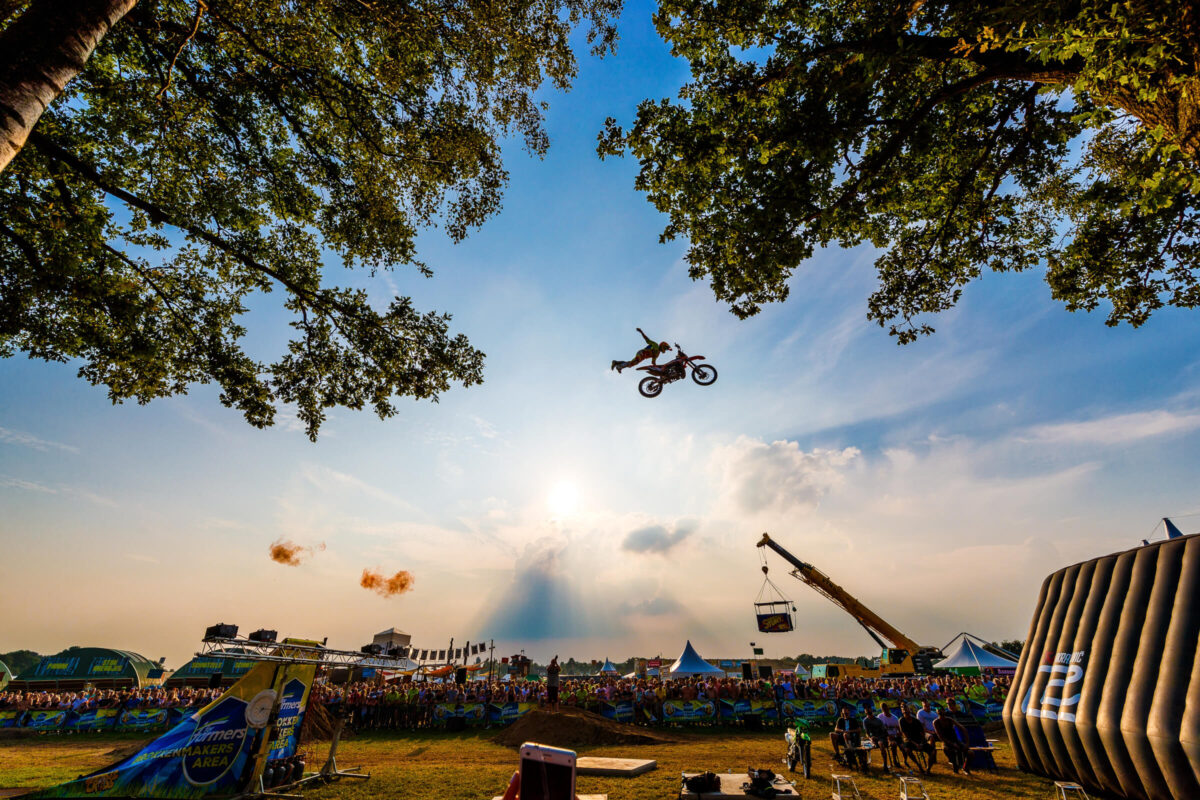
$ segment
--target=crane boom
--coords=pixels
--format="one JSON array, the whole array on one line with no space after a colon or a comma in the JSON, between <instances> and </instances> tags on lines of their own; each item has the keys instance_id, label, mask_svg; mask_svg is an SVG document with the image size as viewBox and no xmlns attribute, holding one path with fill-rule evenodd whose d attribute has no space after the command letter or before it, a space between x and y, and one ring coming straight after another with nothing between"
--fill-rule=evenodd
<instances>
[{"instance_id":1,"label":"crane boom","mask_svg":"<svg viewBox=\"0 0 1200 800\"><path fill-rule=\"evenodd\" d=\"M794 567L792 574L816 590L852 616L872 637L882 648L893 647L906 649L910 653L917 653L923 649L903 633L888 623L812 565L798 559L764 533L757 546L770 548Z\"/></svg>"}]
</instances>

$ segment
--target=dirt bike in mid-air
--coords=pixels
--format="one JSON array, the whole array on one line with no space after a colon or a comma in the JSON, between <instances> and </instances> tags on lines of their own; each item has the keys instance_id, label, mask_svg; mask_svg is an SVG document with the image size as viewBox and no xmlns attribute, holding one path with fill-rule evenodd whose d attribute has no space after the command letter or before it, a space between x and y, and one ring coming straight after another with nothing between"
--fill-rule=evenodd
<instances>
[{"instance_id":1,"label":"dirt bike in mid-air","mask_svg":"<svg viewBox=\"0 0 1200 800\"><path fill-rule=\"evenodd\" d=\"M648 398L657 397L665 384L683 379L690 367L692 380L698 385L707 386L715 382L718 376L717 371L712 365L694 363L705 358L701 356L688 356L676 342L677 356L669 362L659 365L651 365L636 367L640 371L646 371L650 374L640 381L638 387L640 394Z\"/></svg>"}]
</instances>

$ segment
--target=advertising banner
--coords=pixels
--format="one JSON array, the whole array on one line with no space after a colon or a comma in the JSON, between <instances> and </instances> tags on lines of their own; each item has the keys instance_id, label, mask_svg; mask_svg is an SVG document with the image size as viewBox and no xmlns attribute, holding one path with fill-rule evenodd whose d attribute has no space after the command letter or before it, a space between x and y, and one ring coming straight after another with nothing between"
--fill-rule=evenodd
<instances>
[{"instance_id":1,"label":"advertising banner","mask_svg":"<svg viewBox=\"0 0 1200 800\"><path fill-rule=\"evenodd\" d=\"M600 703L600 712L602 716L620 722L632 722L634 718L634 709L632 701L619 701L615 703L605 702Z\"/></svg>"},{"instance_id":2,"label":"advertising banner","mask_svg":"<svg viewBox=\"0 0 1200 800\"><path fill-rule=\"evenodd\" d=\"M500 704L489 704L488 709L488 720L494 724L508 724L515 721L533 709L537 707L535 703L523 703L511 702Z\"/></svg>"},{"instance_id":3,"label":"advertising banner","mask_svg":"<svg viewBox=\"0 0 1200 800\"><path fill-rule=\"evenodd\" d=\"M803 719L818 722L832 720L838 715L838 707L833 701L791 700L784 700L782 704L782 710L784 718Z\"/></svg>"},{"instance_id":4,"label":"advertising banner","mask_svg":"<svg viewBox=\"0 0 1200 800\"><path fill-rule=\"evenodd\" d=\"M87 673L89 677L109 678L120 677L125 669L127 659L123 657L98 657L92 659L89 665Z\"/></svg>"},{"instance_id":5,"label":"advertising banner","mask_svg":"<svg viewBox=\"0 0 1200 800\"><path fill-rule=\"evenodd\" d=\"M268 759L286 758L295 754L299 741L299 733L306 709L312 683L316 670L315 665L289 665L286 669L281 699L273 738L270 744Z\"/></svg>"},{"instance_id":6,"label":"advertising banner","mask_svg":"<svg viewBox=\"0 0 1200 800\"><path fill-rule=\"evenodd\" d=\"M789 632L793 630L793 627L790 615L786 613L770 613L766 614L757 614L758 631L766 633L781 632Z\"/></svg>"},{"instance_id":7,"label":"advertising banner","mask_svg":"<svg viewBox=\"0 0 1200 800\"><path fill-rule=\"evenodd\" d=\"M95 731L108 730L114 728L121 712L116 708L99 708L76 713L70 721L64 726L76 731Z\"/></svg>"},{"instance_id":8,"label":"advertising banner","mask_svg":"<svg viewBox=\"0 0 1200 800\"><path fill-rule=\"evenodd\" d=\"M690 700L668 700L663 703L662 712L664 720L670 722L710 722L716 720L717 710L716 704L712 701Z\"/></svg>"},{"instance_id":9,"label":"advertising banner","mask_svg":"<svg viewBox=\"0 0 1200 800\"><path fill-rule=\"evenodd\" d=\"M41 659L35 671L35 675L46 677L64 676L72 674L78 665L78 657L68 658L51 656Z\"/></svg>"},{"instance_id":10,"label":"advertising banner","mask_svg":"<svg viewBox=\"0 0 1200 800\"><path fill-rule=\"evenodd\" d=\"M21 718L25 712L13 710L0 710L0 729L5 728L11 728L18 727Z\"/></svg>"},{"instance_id":11,"label":"advertising banner","mask_svg":"<svg viewBox=\"0 0 1200 800\"><path fill-rule=\"evenodd\" d=\"M31 729L44 730L58 729L66 720L68 712L60 709L41 709L29 711L24 722L23 727Z\"/></svg>"},{"instance_id":12,"label":"advertising banner","mask_svg":"<svg viewBox=\"0 0 1200 800\"><path fill-rule=\"evenodd\" d=\"M266 723L276 698L272 688L276 665L262 662L242 680L214 702L203 708L129 758L91 774L29 796L33 798L110 797L192 800L237 793L248 779L253 747L259 733L258 727Z\"/></svg>"},{"instance_id":13,"label":"advertising banner","mask_svg":"<svg viewBox=\"0 0 1200 800\"><path fill-rule=\"evenodd\" d=\"M765 719L777 719L777 712L774 701L752 700L737 699L739 700L720 700L721 719L736 720L748 716L756 716Z\"/></svg>"},{"instance_id":14,"label":"advertising banner","mask_svg":"<svg viewBox=\"0 0 1200 800\"><path fill-rule=\"evenodd\" d=\"M234 678L242 676L249 672L257 662L248 660L235 660L231 658L201 658L197 657L186 664L174 674L173 678L203 677L216 673L220 673L226 678Z\"/></svg>"},{"instance_id":15,"label":"advertising banner","mask_svg":"<svg viewBox=\"0 0 1200 800\"><path fill-rule=\"evenodd\" d=\"M145 709L127 709L121 712L116 725L117 729L121 732L154 730L166 727L168 720L168 710L161 708L147 708Z\"/></svg>"},{"instance_id":16,"label":"advertising banner","mask_svg":"<svg viewBox=\"0 0 1200 800\"><path fill-rule=\"evenodd\" d=\"M489 721L488 707L482 703L473 703L457 704L443 703L434 705L433 713L434 723L443 724L451 717L463 717L468 724L479 724ZM519 704L531 707L535 704Z\"/></svg>"}]
</instances>

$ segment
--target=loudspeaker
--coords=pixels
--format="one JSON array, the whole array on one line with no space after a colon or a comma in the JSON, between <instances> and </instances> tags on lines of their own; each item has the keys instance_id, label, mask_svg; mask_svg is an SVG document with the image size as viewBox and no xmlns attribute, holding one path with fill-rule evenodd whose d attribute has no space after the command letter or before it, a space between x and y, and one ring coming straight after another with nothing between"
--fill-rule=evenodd
<instances>
[{"instance_id":1,"label":"loudspeaker","mask_svg":"<svg viewBox=\"0 0 1200 800\"><path fill-rule=\"evenodd\" d=\"M222 623L206 628L204 639L205 641L213 639L232 639L237 637L238 626Z\"/></svg>"},{"instance_id":2,"label":"loudspeaker","mask_svg":"<svg viewBox=\"0 0 1200 800\"><path fill-rule=\"evenodd\" d=\"M264 629L260 629L249 634L247 638L251 641L262 643L274 643L277 638L277 631Z\"/></svg>"},{"instance_id":3,"label":"loudspeaker","mask_svg":"<svg viewBox=\"0 0 1200 800\"><path fill-rule=\"evenodd\" d=\"M751 663L747 662L742 662L741 666L742 674L742 678L745 680L753 680L753 668Z\"/></svg>"},{"instance_id":4,"label":"loudspeaker","mask_svg":"<svg viewBox=\"0 0 1200 800\"><path fill-rule=\"evenodd\" d=\"M759 677L762 679L770 679L772 675L772 667L769 665L759 665L758 672L759 670Z\"/></svg>"},{"instance_id":5,"label":"loudspeaker","mask_svg":"<svg viewBox=\"0 0 1200 800\"><path fill-rule=\"evenodd\" d=\"M464 716L456 716L447 717L446 724L446 730L449 732L461 732L466 730L466 720Z\"/></svg>"},{"instance_id":6,"label":"loudspeaker","mask_svg":"<svg viewBox=\"0 0 1200 800\"><path fill-rule=\"evenodd\" d=\"M455 675L455 679L456 683L461 684L466 683L467 679L467 671L465 667L461 667L456 670Z\"/></svg>"},{"instance_id":7,"label":"loudspeaker","mask_svg":"<svg viewBox=\"0 0 1200 800\"><path fill-rule=\"evenodd\" d=\"M223 680L223 673L219 672L210 674L208 685L208 688L220 688Z\"/></svg>"}]
</instances>

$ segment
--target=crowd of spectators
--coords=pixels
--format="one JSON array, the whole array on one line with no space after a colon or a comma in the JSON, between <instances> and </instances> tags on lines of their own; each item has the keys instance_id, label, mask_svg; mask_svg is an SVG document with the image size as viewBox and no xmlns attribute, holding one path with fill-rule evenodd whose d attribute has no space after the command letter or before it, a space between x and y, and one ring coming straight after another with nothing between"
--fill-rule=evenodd
<instances>
[{"instance_id":1,"label":"crowd of spectators","mask_svg":"<svg viewBox=\"0 0 1200 800\"><path fill-rule=\"evenodd\" d=\"M877 710L886 701L899 714L899 699L914 703L964 697L977 702L1002 702L1008 691L1008 677L967 677L948 675L874 679L797 679L784 672L772 679L756 680L717 676L674 679L561 676L557 705L601 712L605 704L630 703L635 724L654 724L664 721L663 704L669 700L718 701L722 700L839 702ZM318 682L313 688L313 699L335 715L345 715L356 730L424 728L436 723L435 707L445 704L533 704L543 708L551 705L550 688L546 681L504 680L479 680L466 683L374 680L335 685ZM81 714L100 708L139 709L198 709L217 698L223 689L150 687L139 689L93 689L70 692L0 691L0 710L34 711L65 710Z\"/></svg>"},{"instance_id":2,"label":"crowd of spectators","mask_svg":"<svg viewBox=\"0 0 1200 800\"><path fill-rule=\"evenodd\" d=\"M695 677L678 679L583 677L561 676L556 705L600 712L605 704L631 703L635 723L652 724L663 721L663 703L669 700L730 701L755 700L779 703L786 700L859 704L871 709L888 700L895 709L901 699L910 703L965 698L981 703L1002 702L1008 691L1008 677L966 677L946 675L891 679L795 679L785 673L772 679L750 680L728 677ZM358 730L426 727L436 723L435 706L453 705L526 703L545 708L553 706L548 682L479 680L460 684L445 682L374 681L314 686L314 698L335 715L344 714Z\"/></svg>"},{"instance_id":3,"label":"crowd of spectators","mask_svg":"<svg viewBox=\"0 0 1200 800\"><path fill-rule=\"evenodd\" d=\"M92 710L106 708L132 709L177 708L201 708L223 693L223 689L197 688L175 688L149 687L138 689L90 689L71 692L27 691L0 691L0 710L34 711L47 710L64 710L82 714Z\"/></svg>"}]
</instances>

